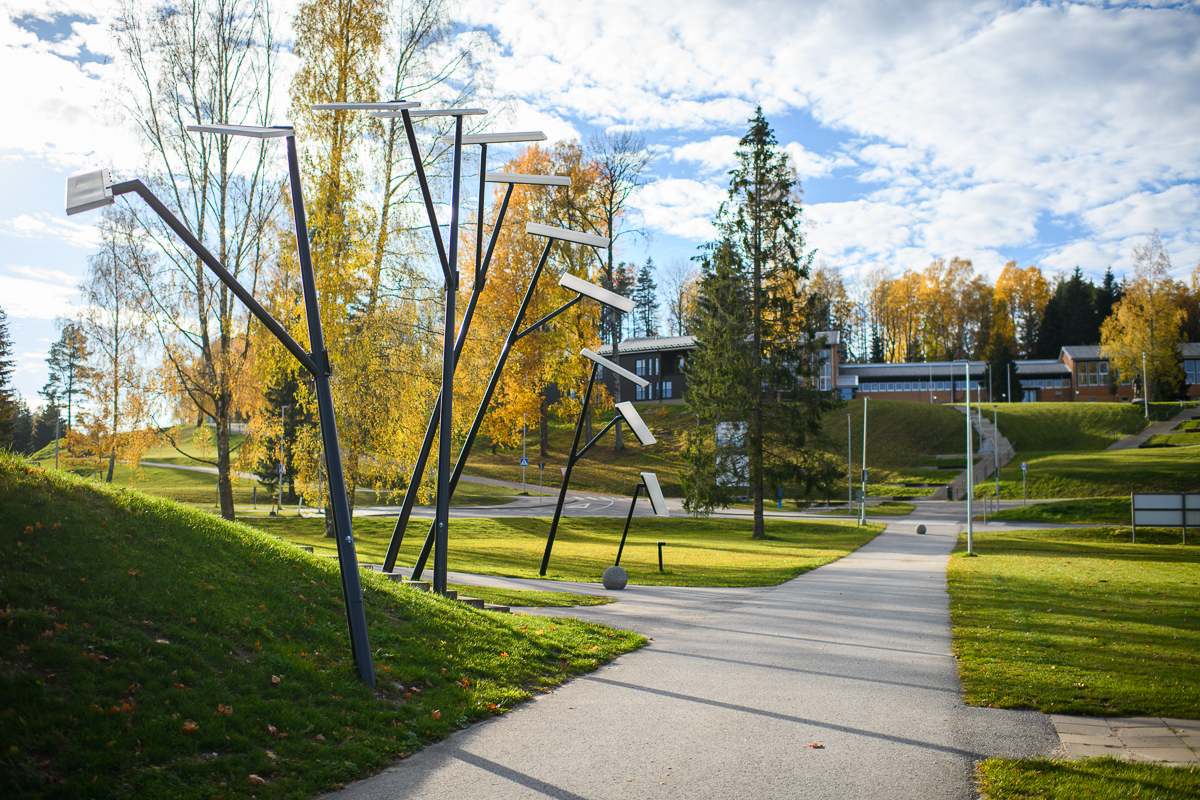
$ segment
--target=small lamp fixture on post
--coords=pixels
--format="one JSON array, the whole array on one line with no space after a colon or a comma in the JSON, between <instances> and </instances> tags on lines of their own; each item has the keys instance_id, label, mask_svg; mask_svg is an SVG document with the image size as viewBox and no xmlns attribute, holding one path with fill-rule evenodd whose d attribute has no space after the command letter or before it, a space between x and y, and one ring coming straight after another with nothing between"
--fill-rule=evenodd
<instances>
[{"instance_id":1,"label":"small lamp fixture on post","mask_svg":"<svg viewBox=\"0 0 1200 800\"><path fill-rule=\"evenodd\" d=\"M624 419L643 446L653 445L656 441L631 402L616 403L617 415L598 433L580 449L579 445L593 390L598 367L603 367L619 377L623 377L644 388L648 386L649 382L585 347L579 354L592 361L589 377L575 431L572 446L564 472L560 491L539 574L543 577L546 573L572 470L575 463L611 428Z\"/></svg>"},{"instance_id":2,"label":"small lamp fixture on post","mask_svg":"<svg viewBox=\"0 0 1200 800\"><path fill-rule=\"evenodd\" d=\"M305 213L294 129L290 126L266 127L215 124L189 126L187 131L265 139L286 138L289 173L297 246L311 353L304 350L283 327L226 269L139 179L112 185L108 171L104 170L68 179L67 210L68 215L112 204L117 194L137 193L175 233L300 363L313 378L327 469L330 481L330 495L353 660L364 683L373 688L375 683L349 505L342 467L330 381L331 369L323 337Z\"/></svg>"},{"instance_id":3,"label":"small lamp fixture on post","mask_svg":"<svg viewBox=\"0 0 1200 800\"><path fill-rule=\"evenodd\" d=\"M630 506L614 566L619 567L628 532L638 496L641 490L645 489L655 516L668 517L669 513L656 473L650 472L640 472L640 482L636 485Z\"/></svg>"}]
</instances>

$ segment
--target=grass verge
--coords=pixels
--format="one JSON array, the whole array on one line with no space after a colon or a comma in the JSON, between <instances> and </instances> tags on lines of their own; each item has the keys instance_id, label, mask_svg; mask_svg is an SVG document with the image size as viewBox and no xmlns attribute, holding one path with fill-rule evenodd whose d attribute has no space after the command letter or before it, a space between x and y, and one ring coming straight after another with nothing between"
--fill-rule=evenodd
<instances>
[{"instance_id":1,"label":"grass verge","mask_svg":"<svg viewBox=\"0 0 1200 800\"><path fill-rule=\"evenodd\" d=\"M992 800L1027 800L1032 797L1047 800L1076 800L1081 797L1093 800L1126 800L1131 797L1140 800L1180 800L1200 797L1200 769L1128 762L1109 758L1099 758L1076 761L1014 760L993 758L980 763L977 775L977 787L981 795Z\"/></svg>"},{"instance_id":2,"label":"grass verge","mask_svg":"<svg viewBox=\"0 0 1200 800\"><path fill-rule=\"evenodd\" d=\"M1154 715L1200 719L1200 684L1195 680L1200 624L1200 547L1179 545L1180 533L1153 529L1139 530L1139 544L1129 544L1127 529L1092 528L1084 529L976 533L973 541L978 558L967 558L961 548L951 558L948 574L954 644L965 701L974 705L1036 709L1044 712L1096 715Z\"/></svg>"},{"instance_id":3,"label":"grass verge","mask_svg":"<svg viewBox=\"0 0 1200 800\"><path fill-rule=\"evenodd\" d=\"M856 532L853 521L822 521L767 518L767 539L751 539L751 519L634 517L621 560L632 584L694 586L750 586L775 585L850 553L877 535L884 525L869 523ZM468 573L537 578L551 520L534 518L463 519L451 520L448 569ZM561 520L546 578L597 583L604 569L614 562L625 520L620 518L580 517ZM324 520L287 518L251 521L257 528L295 543L314 546L314 553L334 554L334 542L324 536ZM363 562L382 563L395 522L389 518L357 518L354 525L358 551ZM410 567L415 561L427 529L427 523L419 520L407 530L397 564ZM664 572L658 571L657 544L664 541Z\"/></svg>"},{"instance_id":4,"label":"grass verge","mask_svg":"<svg viewBox=\"0 0 1200 800\"><path fill-rule=\"evenodd\" d=\"M508 589L465 584L449 583L448 587L458 592L459 597L472 597L482 599L488 603L520 608L569 607L601 605L616 602L616 598L607 596L547 591Z\"/></svg>"},{"instance_id":5,"label":"grass verge","mask_svg":"<svg viewBox=\"0 0 1200 800\"><path fill-rule=\"evenodd\" d=\"M492 614L398 585L364 570L363 585L378 687L372 692L358 680L351 665L338 566L248 527L133 491L102 487L69 475L43 472L16 458L0 454L0 543L7 557L0 564L0 797L304 798L374 773L391 761L645 643L641 636L575 620Z\"/></svg>"},{"instance_id":6,"label":"grass verge","mask_svg":"<svg viewBox=\"0 0 1200 800\"><path fill-rule=\"evenodd\" d=\"M1130 498L1125 497L1107 497L1085 498L1052 502L1036 503L1021 507L1005 509L990 515L989 519L1000 521L1030 521L1063 524L1073 524L1126 525L1130 523Z\"/></svg>"}]
</instances>

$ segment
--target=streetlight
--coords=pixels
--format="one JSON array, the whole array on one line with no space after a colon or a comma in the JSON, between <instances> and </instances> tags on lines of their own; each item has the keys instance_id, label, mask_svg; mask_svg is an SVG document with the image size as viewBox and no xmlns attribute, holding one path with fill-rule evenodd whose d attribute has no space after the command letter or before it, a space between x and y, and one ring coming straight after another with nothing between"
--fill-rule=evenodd
<instances>
[{"instance_id":1,"label":"streetlight","mask_svg":"<svg viewBox=\"0 0 1200 800\"><path fill-rule=\"evenodd\" d=\"M853 511L853 505L852 490L853 486L852 467L852 444L851 421L851 415L847 412L847 435L848 439L847 443L848 459L848 505L847 516L851 515Z\"/></svg>"},{"instance_id":2,"label":"streetlight","mask_svg":"<svg viewBox=\"0 0 1200 800\"><path fill-rule=\"evenodd\" d=\"M280 459L278 471L279 481L277 506L280 517L282 514L282 488L285 472L286 450L286 421L285 417L287 409L292 406L284 404L281 409Z\"/></svg>"},{"instance_id":3,"label":"streetlight","mask_svg":"<svg viewBox=\"0 0 1200 800\"><path fill-rule=\"evenodd\" d=\"M973 469L972 446L973 442L970 401L970 363L968 359L964 363L966 386L966 451L967 461L967 554L973 557Z\"/></svg>"},{"instance_id":4,"label":"streetlight","mask_svg":"<svg viewBox=\"0 0 1200 800\"><path fill-rule=\"evenodd\" d=\"M655 516L668 517L669 513L656 473L650 472L640 472L640 480L636 487L630 506L614 566L619 566L620 562L639 492L644 488ZM660 558L661 556L661 543L660 545Z\"/></svg>"},{"instance_id":5,"label":"streetlight","mask_svg":"<svg viewBox=\"0 0 1200 800\"><path fill-rule=\"evenodd\" d=\"M1143 375L1142 388L1142 398L1144 409L1144 415L1147 420L1148 418L1148 402L1149 398L1148 383L1148 378L1146 370L1146 355L1144 351L1142 353L1142 371Z\"/></svg>"},{"instance_id":6,"label":"streetlight","mask_svg":"<svg viewBox=\"0 0 1200 800\"><path fill-rule=\"evenodd\" d=\"M546 237L548 239L500 354L474 420L462 447L451 478L451 491L456 487L490 402L512 349L520 339L543 326L587 297L626 312L633 309L632 301L567 273L563 274L559 281L560 286L576 292L575 297L538 321L521 330L525 314L531 302L554 241L564 241L595 247L606 247L609 242L607 238L560 228L530 223L526 227L526 233ZM393 570L395 561L411 511L411 506L401 510L383 566L384 572ZM426 542L413 567L412 579L417 580L422 573L427 559L431 538L427 535Z\"/></svg>"},{"instance_id":7,"label":"streetlight","mask_svg":"<svg viewBox=\"0 0 1200 800\"><path fill-rule=\"evenodd\" d=\"M585 347L579 354L592 361L588 382L577 422L572 445L564 473L556 508L539 573L543 577L546 573L573 466L606 432L620 421L624 420L643 446L654 444L656 440L630 401L616 403L617 415L580 450L579 446L584 422L587 415L598 366L602 367L619 377L623 377L646 389L649 382Z\"/></svg>"},{"instance_id":8,"label":"streetlight","mask_svg":"<svg viewBox=\"0 0 1200 800\"><path fill-rule=\"evenodd\" d=\"M375 680L366 623L360 576L353 538L352 521L343 473L330 380L331 368L323 336L304 205L295 133L291 126L266 127L218 124L188 126L187 131L264 139L285 138L298 255L311 353L305 350L195 236L139 179L113 185L107 169L68 179L66 209L68 215L113 204L116 196L132 192L138 194L172 230L227 287L312 376L328 472L339 563L353 660L364 683L373 688Z\"/></svg>"}]
</instances>

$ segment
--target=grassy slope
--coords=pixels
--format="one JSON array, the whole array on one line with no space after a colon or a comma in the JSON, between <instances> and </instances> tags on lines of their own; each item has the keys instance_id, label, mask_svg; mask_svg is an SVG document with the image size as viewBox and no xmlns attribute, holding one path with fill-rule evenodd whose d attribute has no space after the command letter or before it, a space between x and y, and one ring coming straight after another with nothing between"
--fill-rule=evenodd
<instances>
[{"instance_id":1,"label":"grassy slope","mask_svg":"<svg viewBox=\"0 0 1200 800\"><path fill-rule=\"evenodd\" d=\"M632 584L706 586L775 585L853 551L877 535L884 526L870 523L857 531L854 522L767 519L767 540L751 539L752 522L747 519L714 519L634 517L621 560ZM543 518L452 519L449 543L449 570L536 579L551 521ZM598 582L603 570L615 560L624 522L623 518L564 518L557 533L547 579ZM264 530L299 544L312 545L316 553L334 553L333 541L324 537L321 520L286 518L253 521ZM359 553L364 562L382 563L395 521L389 518L359 518L354 521ZM415 562L427 526L409 527L398 557L398 564L407 567ZM656 542L664 541L664 573L658 571Z\"/></svg>"},{"instance_id":2,"label":"grassy slope","mask_svg":"<svg viewBox=\"0 0 1200 800\"><path fill-rule=\"evenodd\" d=\"M1139 531L1139 544L1129 544L1127 531L1099 528L977 533L973 539L978 558L966 558L961 550L951 559L948 575L955 649L965 697L970 704L1034 708L1046 712L1098 715L1157 715L1200 719L1200 684L1195 679L1200 641L1200 547L1179 545L1178 533L1151 530Z\"/></svg>"},{"instance_id":3,"label":"grassy slope","mask_svg":"<svg viewBox=\"0 0 1200 800\"><path fill-rule=\"evenodd\" d=\"M1125 762L1114 759L1088 759L1080 761L1066 761L989 759L981 764L978 785L981 795L992 800L1077 800L1082 797L1091 800L1193 800L1200 797L1200 768L1165 767L1155 764Z\"/></svg>"},{"instance_id":4,"label":"grassy slope","mask_svg":"<svg viewBox=\"0 0 1200 800\"><path fill-rule=\"evenodd\" d=\"M930 455L960 452L966 443L964 415L947 406L872 399L868 409L868 440L867 459L871 485L886 484L904 480L937 481L937 472L916 469ZM666 495L681 496L679 472L683 467L681 451L687 420L685 408L679 405L639 406L639 410L658 442L644 449L626 433L626 447L619 453L614 450L611 432L575 465L572 475L572 489L630 495L641 471L656 471ZM811 441L812 446L838 465L839 474L845 474L847 449L846 414L850 413L856 482L862 456L862 401L852 401L841 410L827 413L820 432ZM556 422L549 425L549 447L547 456L537 455L537 436L531 433L528 453L533 466L526 475L532 486L537 487L539 461L548 465L544 473L545 487L557 489L561 481L559 467L564 465L573 434L573 423ZM507 480L520 481L520 448L498 449L495 455L483 440L474 447L467 471L471 474ZM596 431L605 422L597 418Z\"/></svg>"},{"instance_id":5,"label":"grassy slope","mask_svg":"<svg viewBox=\"0 0 1200 800\"><path fill-rule=\"evenodd\" d=\"M132 491L100 488L70 476L45 473L0 455L0 541L6 554L0 577L0 797L305 797L378 770L390 760L517 703L532 691L588 670L643 643L639 636L567 619L546 621L480 612L364 573L364 592L379 687L371 692L356 679L350 661L337 565L241 525Z\"/></svg>"},{"instance_id":6,"label":"grassy slope","mask_svg":"<svg viewBox=\"0 0 1200 800\"><path fill-rule=\"evenodd\" d=\"M1017 446L1018 456L1001 471L1001 497L1020 499L1022 490L1021 462L1028 463L1026 490L1029 498L1103 497L1126 496L1132 491L1196 491L1200 486L1200 460L1190 448L1161 448L1109 451L1105 448L1139 426L1140 410L1123 403L1018 403L999 405L1000 432ZM1151 412L1178 410L1178 404L1151 404ZM991 405L984 404L984 414L991 415Z\"/></svg>"}]
</instances>

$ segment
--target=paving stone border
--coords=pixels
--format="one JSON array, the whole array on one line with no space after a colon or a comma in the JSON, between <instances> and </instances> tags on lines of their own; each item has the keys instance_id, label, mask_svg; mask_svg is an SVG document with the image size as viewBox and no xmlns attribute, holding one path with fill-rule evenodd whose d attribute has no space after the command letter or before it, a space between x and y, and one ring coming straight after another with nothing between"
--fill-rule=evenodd
<instances>
[{"instance_id":1,"label":"paving stone border","mask_svg":"<svg viewBox=\"0 0 1200 800\"><path fill-rule=\"evenodd\" d=\"M1104 756L1110 756L1127 760L1176 765L1190 765L1200 763L1197 749L1200 745L1200 720L1192 720L1158 717L1132 717L1102 718L1051 714L1050 716L1061 741L1058 755L1071 759Z\"/></svg>"}]
</instances>

